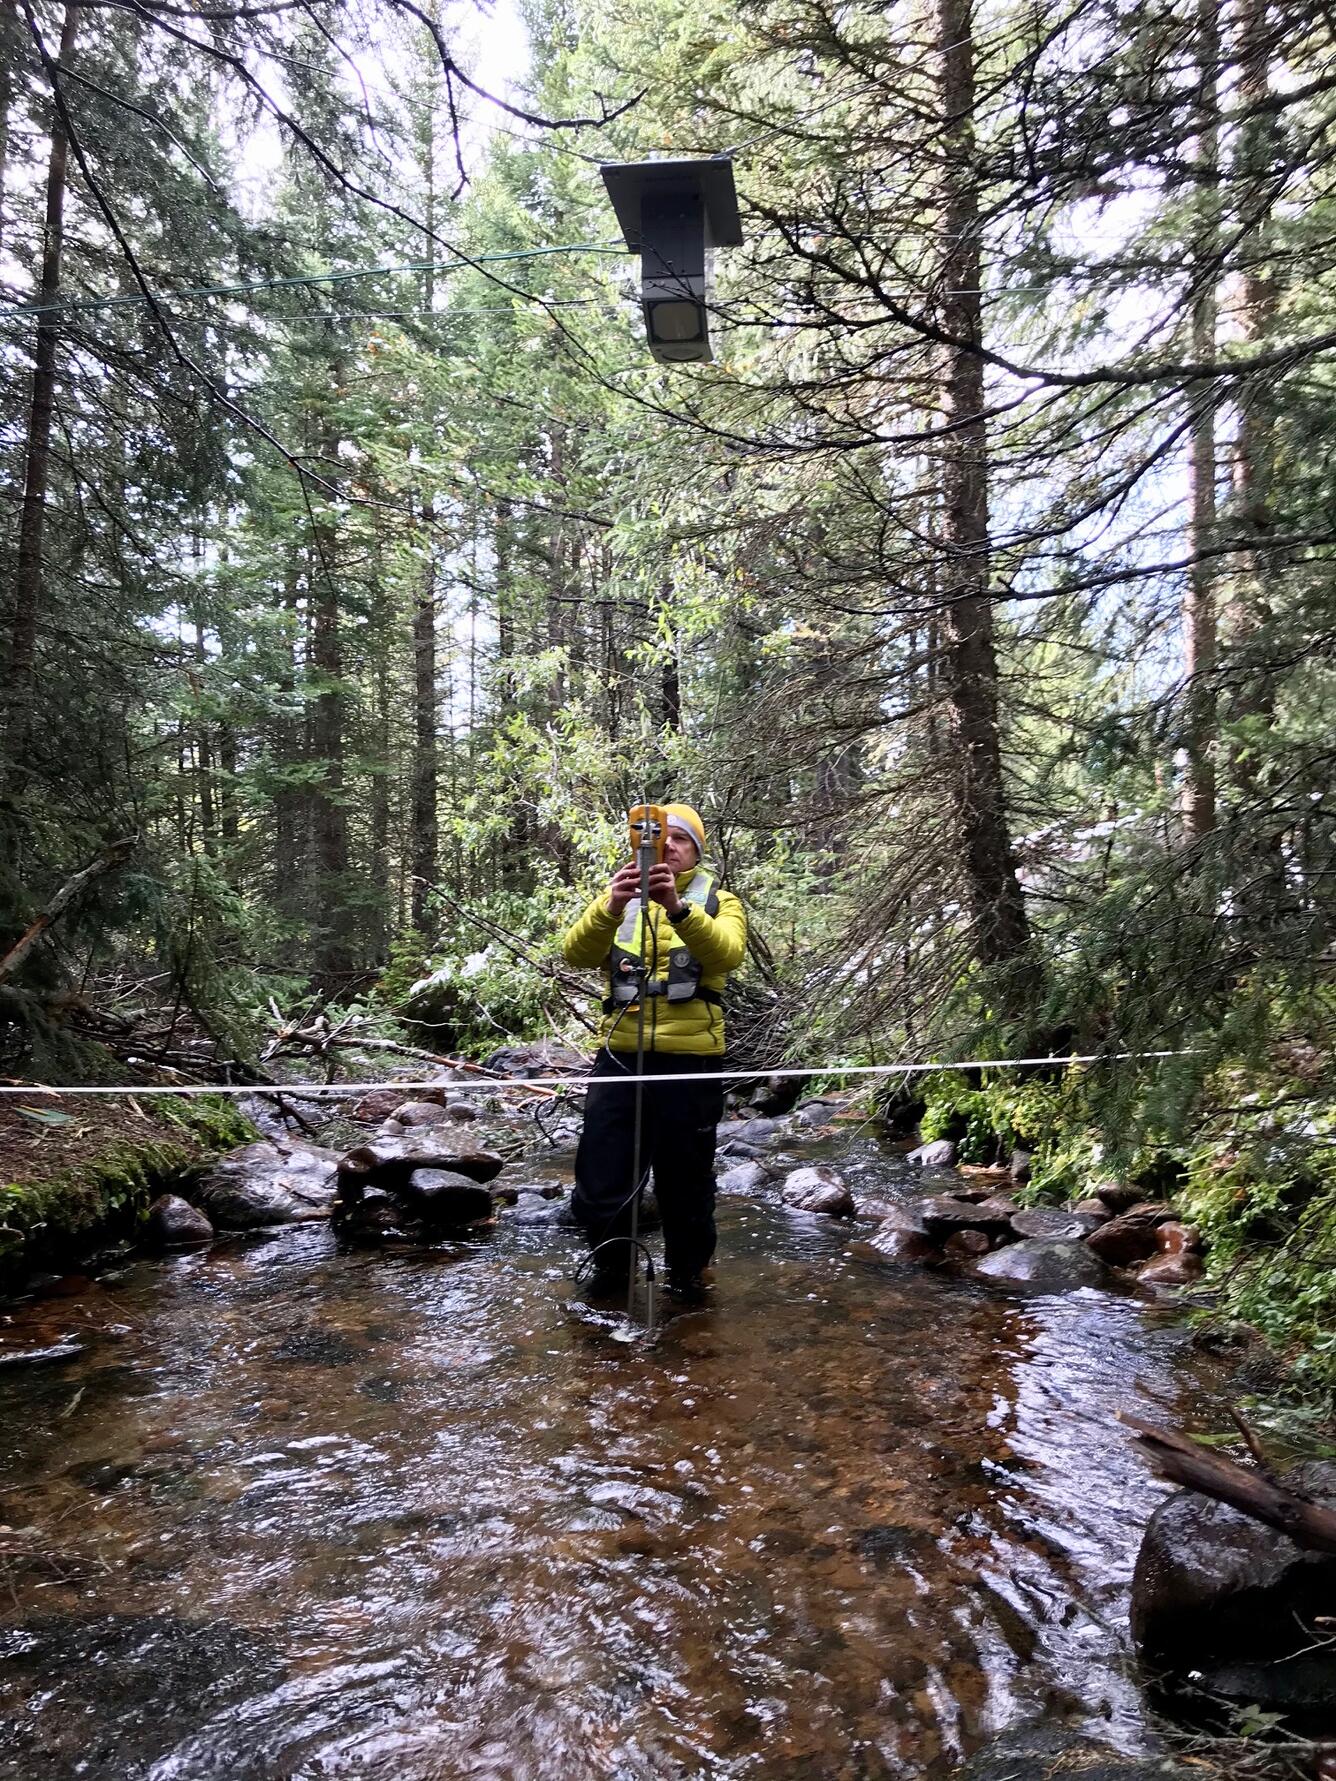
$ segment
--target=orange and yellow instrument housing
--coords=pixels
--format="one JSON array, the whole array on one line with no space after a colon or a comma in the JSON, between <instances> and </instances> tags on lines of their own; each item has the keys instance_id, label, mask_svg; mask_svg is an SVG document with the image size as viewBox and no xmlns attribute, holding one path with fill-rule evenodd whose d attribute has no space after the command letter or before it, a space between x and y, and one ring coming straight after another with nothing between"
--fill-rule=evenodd
<instances>
[{"instance_id":1,"label":"orange and yellow instrument housing","mask_svg":"<svg viewBox=\"0 0 1336 1781\"><path fill-rule=\"evenodd\" d=\"M638 804L628 812L628 824L631 849L635 854L646 841L653 841L656 864L664 861L667 829L667 817L663 807L650 804Z\"/></svg>"}]
</instances>

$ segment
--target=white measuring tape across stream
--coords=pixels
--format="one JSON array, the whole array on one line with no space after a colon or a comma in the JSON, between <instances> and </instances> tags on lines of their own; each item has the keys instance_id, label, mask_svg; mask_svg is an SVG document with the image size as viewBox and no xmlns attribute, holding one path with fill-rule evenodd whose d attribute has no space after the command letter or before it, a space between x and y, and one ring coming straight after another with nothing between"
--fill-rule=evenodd
<instances>
[{"instance_id":1,"label":"white measuring tape across stream","mask_svg":"<svg viewBox=\"0 0 1336 1781\"><path fill-rule=\"evenodd\" d=\"M834 1064L750 1069L722 1069L713 1072L649 1073L639 1076L629 1067L624 1076L471 1077L448 1082L451 1090L491 1092L540 1088L582 1091L592 1086L626 1082L719 1081L729 1083L785 1078L906 1076L964 1070L1009 1069L1167 1059L1195 1055L1191 1050L1155 1050L1147 1051L871 1065ZM281 1083L201 1085L92 1085L48 1086L37 1083L0 1085L0 1096L46 1095L59 1096L242 1096L339 1097L385 1090L438 1091L444 1083L439 1079L385 1080L325 1084ZM459 1069L464 1066L442 1059L442 1067Z\"/></svg>"}]
</instances>

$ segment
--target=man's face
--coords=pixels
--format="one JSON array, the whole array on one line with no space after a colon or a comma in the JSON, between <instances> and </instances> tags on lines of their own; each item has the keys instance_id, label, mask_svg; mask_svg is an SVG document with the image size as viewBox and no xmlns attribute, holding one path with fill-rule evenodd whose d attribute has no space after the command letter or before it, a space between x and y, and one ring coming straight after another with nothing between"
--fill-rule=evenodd
<instances>
[{"instance_id":1,"label":"man's face","mask_svg":"<svg viewBox=\"0 0 1336 1781\"><path fill-rule=\"evenodd\" d=\"M678 875L694 867L698 859L698 853L695 841L690 835L675 829L669 829L665 841L665 863Z\"/></svg>"}]
</instances>

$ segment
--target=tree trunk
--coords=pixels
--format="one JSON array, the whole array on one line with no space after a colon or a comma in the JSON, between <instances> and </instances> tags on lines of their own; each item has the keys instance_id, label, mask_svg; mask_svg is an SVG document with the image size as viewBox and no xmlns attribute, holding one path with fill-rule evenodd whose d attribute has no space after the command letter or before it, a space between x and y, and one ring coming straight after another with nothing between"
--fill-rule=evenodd
<instances>
[{"instance_id":1,"label":"tree trunk","mask_svg":"<svg viewBox=\"0 0 1336 1781\"><path fill-rule=\"evenodd\" d=\"M412 641L414 672L414 745L412 775L412 876L411 921L415 931L427 931L429 890L437 880L439 843L438 818L437 678L436 645L436 587L437 565L431 543L413 616ZM424 510L424 520L430 526L435 518L430 502Z\"/></svg>"},{"instance_id":2,"label":"tree trunk","mask_svg":"<svg viewBox=\"0 0 1336 1781\"><path fill-rule=\"evenodd\" d=\"M1240 0L1236 28L1239 108L1247 115L1239 130L1235 162L1243 269L1237 321L1241 347L1260 347L1271 334L1278 306L1275 280L1268 265L1272 164L1276 143L1276 122L1265 103L1270 93L1270 54L1268 0ZM1225 622L1230 648L1246 650L1250 637L1271 618L1261 551L1272 526L1275 416L1270 383L1265 375L1248 381L1240 395L1232 478L1236 529L1255 546L1237 557ZM1274 705L1274 689L1263 667L1251 664L1231 703L1230 717L1269 717ZM1260 771L1255 753L1246 746L1235 750L1230 763L1234 780L1248 792L1256 788Z\"/></svg>"},{"instance_id":3,"label":"tree trunk","mask_svg":"<svg viewBox=\"0 0 1336 1781\"><path fill-rule=\"evenodd\" d=\"M1215 759L1216 702L1214 689L1217 631L1214 560L1206 555L1215 540L1217 519L1215 431L1217 396L1213 382L1196 387L1189 445L1189 548L1193 561L1188 573L1183 612L1185 698L1184 771L1179 800L1183 841L1192 845L1214 830L1216 815ZM1196 239L1194 243L1190 357L1197 362L1213 363L1216 352L1218 227L1218 103L1219 31L1216 0L1199 0L1197 15L1199 81L1196 174L1198 182Z\"/></svg>"},{"instance_id":4,"label":"tree trunk","mask_svg":"<svg viewBox=\"0 0 1336 1781\"><path fill-rule=\"evenodd\" d=\"M942 449L941 660L945 712L950 727L951 765L967 904L977 957L986 965L1012 960L1029 946L1029 926L1010 846L998 729L997 674L989 577L988 467L981 344L981 258L973 122L975 74L970 0L937 0L936 26L944 123L942 139L944 168L940 230L946 246L940 271L942 328L956 342L945 349L942 422L951 429Z\"/></svg>"},{"instance_id":5,"label":"tree trunk","mask_svg":"<svg viewBox=\"0 0 1336 1781\"><path fill-rule=\"evenodd\" d=\"M44 597L44 534L50 471L59 317L48 309L60 296L69 141L53 96L41 270L38 300L44 311L37 319L11 629L2 711L4 742L11 767L10 790L27 768L37 630ZM66 4L58 53L61 66L68 67L73 54L79 8L71 0Z\"/></svg>"},{"instance_id":6,"label":"tree trunk","mask_svg":"<svg viewBox=\"0 0 1336 1781\"><path fill-rule=\"evenodd\" d=\"M386 591L381 535L378 531L374 548L374 585L370 604L374 705L370 800L370 848L369 879L373 897L373 930L370 936L370 955L379 967L388 960L392 895L390 877L390 803L392 739L390 655L394 630L391 602Z\"/></svg>"},{"instance_id":7,"label":"tree trunk","mask_svg":"<svg viewBox=\"0 0 1336 1781\"><path fill-rule=\"evenodd\" d=\"M319 938L317 943L315 971L322 987L334 993L344 985L352 967L347 931L348 921L344 900L348 867L347 817L344 805L342 657L337 594L326 573L320 570L314 595L313 666L322 684L313 704L312 740L314 757L323 771L314 795L314 861L318 879Z\"/></svg>"},{"instance_id":8,"label":"tree trunk","mask_svg":"<svg viewBox=\"0 0 1336 1781\"><path fill-rule=\"evenodd\" d=\"M672 583L666 579L660 586L659 601L660 612L666 622L662 623L660 644L662 655L660 675L661 705L661 719L663 727L674 734L680 734L682 730L682 709L680 663L677 633L671 618Z\"/></svg>"},{"instance_id":9,"label":"tree trunk","mask_svg":"<svg viewBox=\"0 0 1336 1781\"><path fill-rule=\"evenodd\" d=\"M350 912L347 905L349 855L344 780L344 690L339 588L336 576L336 530L326 504L319 513L313 535L309 579L312 620L311 661L319 689L311 706L312 759L321 767L321 777L313 788L313 849L317 883L318 930L315 954L315 977L326 993L335 994L346 987L353 970ZM321 456L329 463L337 462L337 441L329 440ZM331 379L340 382L340 367L331 363Z\"/></svg>"},{"instance_id":10,"label":"tree trunk","mask_svg":"<svg viewBox=\"0 0 1336 1781\"><path fill-rule=\"evenodd\" d=\"M281 779L274 796L274 891L276 904L285 914L294 915L301 909L308 841L303 820L307 807L305 795L296 785ZM294 699L299 669L299 638L301 631L299 604L299 557L295 546L288 553L283 595L284 622L282 631L285 660L278 682L279 695ZM279 771L294 769L302 757L301 719L291 713L282 715L276 724L275 749Z\"/></svg>"},{"instance_id":11,"label":"tree trunk","mask_svg":"<svg viewBox=\"0 0 1336 1781\"><path fill-rule=\"evenodd\" d=\"M4 245L7 229L8 174L11 138L10 114L14 93L13 68L18 62L22 27L18 15L17 0L0 0L0 249Z\"/></svg>"},{"instance_id":12,"label":"tree trunk","mask_svg":"<svg viewBox=\"0 0 1336 1781\"><path fill-rule=\"evenodd\" d=\"M202 840L206 852L212 856L217 854L217 829L212 738L205 700L205 675L207 664L206 626L198 610L194 617L194 666L191 681L195 703L194 746ZM197 531L191 543L196 575L200 574L203 558L203 541Z\"/></svg>"}]
</instances>

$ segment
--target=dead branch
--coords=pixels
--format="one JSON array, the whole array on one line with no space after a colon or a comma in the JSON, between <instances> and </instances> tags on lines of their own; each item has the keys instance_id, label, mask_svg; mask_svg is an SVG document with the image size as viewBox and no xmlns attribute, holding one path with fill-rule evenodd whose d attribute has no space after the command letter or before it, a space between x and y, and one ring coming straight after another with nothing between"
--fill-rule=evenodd
<instances>
[{"instance_id":1,"label":"dead branch","mask_svg":"<svg viewBox=\"0 0 1336 1781\"><path fill-rule=\"evenodd\" d=\"M1133 1431L1133 1442L1158 1476L1228 1505L1287 1534L1300 1548L1336 1554L1336 1512L1302 1493L1279 1485L1260 1473L1206 1449L1183 1434L1150 1425L1123 1413L1118 1419Z\"/></svg>"},{"instance_id":2,"label":"dead branch","mask_svg":"<svg viewBox=\"0 0 1336 1781\"><path fill-rule=\"evenodd\" d=\"M108 844L94 861L66 881L20 937L0 959L0 983L15 971L36 943L66 909L94 880L124 863L136 844L137 837L131 835Z\"/></svg>"}]
</instances>

